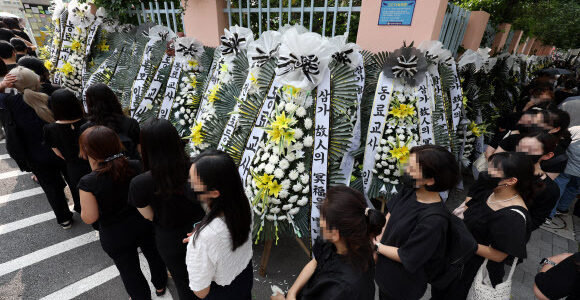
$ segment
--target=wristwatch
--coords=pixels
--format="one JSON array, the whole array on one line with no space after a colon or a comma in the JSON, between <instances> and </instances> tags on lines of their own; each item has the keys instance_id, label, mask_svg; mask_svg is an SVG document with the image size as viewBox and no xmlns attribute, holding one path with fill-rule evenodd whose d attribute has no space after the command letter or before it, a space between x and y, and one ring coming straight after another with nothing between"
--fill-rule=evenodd
<instances>
[{"instance_id":1,"label":"wristwatch","mask_svg":"<svg viewBox=\"0 0 580 300\"><path fill-rule=\"evenodd\" d=\"M547 258L543 258L542 260L541 258L540 265L543 266L548 264L554 266L558 265L556 263L552 261Z\"/></svg>"}]
</instances>

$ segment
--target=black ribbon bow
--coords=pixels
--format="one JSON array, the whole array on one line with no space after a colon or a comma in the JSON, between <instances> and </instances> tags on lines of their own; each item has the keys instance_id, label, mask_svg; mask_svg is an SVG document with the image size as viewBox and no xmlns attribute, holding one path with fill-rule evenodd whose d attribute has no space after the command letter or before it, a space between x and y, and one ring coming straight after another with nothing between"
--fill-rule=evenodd
<instances>
[{"instance_id":1,"label":"black ribbon bow","mask_svg":"<svg viewBox=\"0 0 580 300\"><path fill-rule=\"evenodd\" d=\"M397 65L392 67L392 69L393 73L396 78L407 77L413 77L417 72L417 64L418 60L417 56L413 55L408 59L404 56L402 55L396 58L398 63Z\"/></svg>"},{"instance_id":2,"label":"black ribbon bow","mask_svg":"<svg viewBox=\"0 0 580 300\"><path fill-rule=\"evenodd\" d=\"M189 46L179 43L177 47L176 51L184 56L198 57L197 56L197 54L199 50L196 44L194 43L190 44Z\"/></svg>"},{"instance_id":3,"label":"black ribbon bow","mask_svg":"<svg viewBox=\"0 0 580 300\"><path fill-rule=\"evenodd\" d=\"M265 51L258 47L256 47L256 51L260 54L259 55L253 56L252 59L253 60L256 67L260 67L264 65L270 58L274 57L277 52L278 52L280 45L279 43L275 48L268 52Z\"/></svg>"},{"instance_id":4,"label":"black ribbon bow","mask_svg":"<svg viewBox=\"0 0 580 300\"><path fill-rule=\"evenodd\" d=\"M332 58L338 63L346 64L351 63L352 63L352 60L347 56L350 54L354 52L354 50L352 49L348 49L348 50L340 52L337 52L332 55Z\"/></svg>"},{"instance_id":5,"label":"black ribbon bow","mask_svg":"<svg viewBox=\"0 0 580 300\"><path fill-rule=\"evenodd\" d=\"M237 54L240 50L239 48L241 43L245 43L246 39L243 37L239 38L238 33L233 33L233 37L227 38L225 35L220 37L222 49L222 54L226 55L231 54Z\"/></svg>"},{"instance_id":6,"label":"black ribbon bow","mask_svg":"<svg viewBox=\"0 0 580 300\"><path fill-rule=\"evenodd\" d=\"M278 75L284 75L296 69L301 69L306 77L310 82L315 83L311 75L317 75L320 73L319 66L319 61L317 56L315 55L302 56L298 57L290 52L289 56L291 57L281 56L278 65L279 69L287 68Z\"/></svg>"}]
</instances>

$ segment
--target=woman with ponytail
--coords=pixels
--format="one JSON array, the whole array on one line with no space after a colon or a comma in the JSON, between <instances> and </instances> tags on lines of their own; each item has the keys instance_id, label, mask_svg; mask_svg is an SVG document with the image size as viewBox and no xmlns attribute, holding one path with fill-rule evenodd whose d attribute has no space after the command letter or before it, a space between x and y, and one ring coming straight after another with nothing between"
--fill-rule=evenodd
<instances>
[{"instance_id":1,"label":"woman with ponytail","mask_svg":"<svg viewBox=\"0 0 580 300\"><path fill-rule=\"evenodd\" d=\"M43 126L55 121L52 113L48 106L49 96L39 91L41 87L39 76L29 69L22 67L16 67L6 76L0 86L1 91L8 87L14 88L19 92L15 94L0 94L0 106L2 112L3 124L5 128L8 153L17 163L22 171L31 171L35 175L47 198L56 217L56 221L65 229L69 229L72 225L72 213L69 208L64 191L66 184L62 177L66 178L66 163L54 154L50 147L43 144L44 138Z\"/></svg>"},{"instance_id":2,"label":"woman with ponytail","mask_svg":"<svg viewBox=\"0 0 580 300\"><path fill-rule=\"evenodd\" d=\"M313 258L304 268L285 297L279 294L271 297L272 300L291 299L341 299L348 300L352 299L373 300L375 293L374 280L373 239L380 234L386 221L384 216L378 211L367 207L364 197L360 192L345 186L339 186L330 188L321 208L320 227L323 235L315 241L313 248Z\"/></svg>"},{"instance_id":3,"label":"woman with ponytail","mask_svg":"<svg viewBox=\"0 0 580 300\"><path fill-rule=\"evenodd\" d=\"M136 208L129 205L127 200L130 180L141 171L139 161L130 161L122 154L123 146L117 134L111 129L104 126L95 126L88 129L81 134L79 141L80 155L89 161L92 171L80 179L79 187L82 210L81 217L85 223L92 224L99 220L100 241L103 249L113 260L119 271L126 290L132 299L151 299L151 293L147 282L140 268L139 258L137 248L141 249L149 264L151 275L151 281L155 287L157 296L165 293L167 282L167 273L166 268L157 250L154 239L152 224L141 216Z\"/></svg>"},{"instance_id":4,"label":"woman with ponytail","mask_svg":"<svg viewBox=\"0 0 580 300\"><path fill-rule=\"evenodd\" d=\"M464 264L462 274L445 289L432 291L433 299L466 299L469 291L477 272L484 260L488 259L487 268L491 284L495 286L503 281L505 263L511 264L513 256L522 259L526 258L526 245L531 233L532 220L528 211L537 191L544 186L535 174L534 163L525 155L512 152L495 153L490 158L490 163L485 182L484 187L475 187L475 192L470 192L471 197L463 203L468 207L464 213L464 222L478 244L476 254Z\"/></svg>"},{"instance_id":5,"label":"woman with ponytail","mask_svg":"<svg viewBox=\"0 0 580 300\"><path fill-rule=\"evenodd\" d=\"M420 299L426 291L428 282L444 271L448 228L449 221L445 215L449 213L438 192L454 189L459 179L459 167L453 155L443 147L431 145L415 146L410 150L410 154L405 172L402 179L404 186L400 192L387 203L387 222L382 236L376 239L380 241L376 246L378 257L375 278L379 291L379 299Z\"/></svg>"}]
</instances>

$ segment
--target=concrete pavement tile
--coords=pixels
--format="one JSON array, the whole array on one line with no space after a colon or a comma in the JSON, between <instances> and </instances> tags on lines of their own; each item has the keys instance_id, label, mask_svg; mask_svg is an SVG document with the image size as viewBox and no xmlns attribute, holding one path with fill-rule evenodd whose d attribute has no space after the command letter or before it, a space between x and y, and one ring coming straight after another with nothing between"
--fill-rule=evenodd
<instances>
[{"instance_id":1,"label":"concrete pavement tile","mask_svg":"<svg viewBox=\"0 0 580 300\"><path fill-rule=\"evenodd\" d=\"M553 238L553 245L558 247L561 248L565 248L565 250L568 246L568 239L562 238L564 237L556 236L556 234Z\"/></svg>"},{"instance_id":2,"label":"concrete pavement tile","mask_svg":"<svg viewBox=\"0 0 580 300\"><path fill-rule=\"evenodd\" d=\"M568 251L574 253L579 251L579 243L577 241L567 240L568 242Z\"/></svg>"},{"instance_id":3,"label":"concrete pavement tile","mask_svg":"<svg viewBox=\"0 0 580 300\"><path fill-rule=\"evenodd\" d=\"M541 233L541 237L542 241L546 242L552 245L553 241L554 234L551 233L542 229L540 229Z\"/></svg>"},{"instance_id":4,"label":"concrete pavement tile","mask_svg":"<svg viewBox=\"0 0 580 300\"><path fill-rule=\"evenodd\" d=\"M553 254L555 255L568 252L566 248L562 248L555 245L554 244L553 250Z\"/></svg>"}]
</instances>

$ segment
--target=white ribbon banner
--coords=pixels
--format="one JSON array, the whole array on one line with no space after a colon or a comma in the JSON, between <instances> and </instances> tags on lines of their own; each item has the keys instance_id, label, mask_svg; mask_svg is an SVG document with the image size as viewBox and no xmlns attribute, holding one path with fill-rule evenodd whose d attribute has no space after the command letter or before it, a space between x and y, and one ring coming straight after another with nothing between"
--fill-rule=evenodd
<instances>
[{"instance_id":1,"label":"white ribbon banner","mask_svg":"<svg viewBox=\"0 0 580 300\"><path fill-rule=\"evenodd\" d=\"M311 212L311 237L313 243L320 234L320 207L325 199L328 185L328 151L329 147L331 103L330 78L330 70L327 68L322 80L317 89L315 118L314 127L314 136L311 179L311 197L312 201Z\"/></svg>"},{"instance_id":2,"label":"white ribbon banner","mask_svg":"<svg viewBox=\"0 0 580 300\"><path fill-rule=\"evenodd\" d=\"M90 28L86 42L85 57L88 58L91 52L91 48L93 43L100 24L100 21L95 21ZM87 65L85 62L83 65L81 80L82 80L82 84L84 87L85 83L84 80L86 72L87 72Z\"/></svg>"},{"instance_id":3,"label":"white ribbon banner","mask_svg":"<svg viewBox=\"0 0 580 300\"><path fill-rule=\"evenodd\" d=\"M181 74L183 64L180 60L175 60L173 64L172 69L169 76L164 94L163 102L162 102L158 117L161 119L168 119L176 94L179 81Z\"/></svg>"},{"instance_id":4,"label":"white ribbon banner","mask_svg":"<svg viewBox=\"0 0 580 300\"><path fill-rule=\"evenodd\" d=\"M150 110L155 100L163 85L166 80L166 78L162 71L170 66L172 62L173 57L172 57L165 53L158 68L157 69L152 81L147 90L142 100L137 109L134 113L133 117L138 121L140 121L143 114L144 113Z\"/></svg>"},{"instance_id":5,"label":"white ribbon banner","mask_svg":"<svg viewBox=\"0 0 580 300\"><path fill-rule=\"evenodd\" d=\"M425 145L429 144L434 145L435 143L433 131L433 118L432 114L434 109L434 105L432 97L433 93L432 88L432 80L427 72L418 87L415 95L418 100L416 103L417 109L419 116L419 135L420 139L418 142L419 145Z\"/></svg>"},{"instance_id":6,"label":"white ribbon banner","mask_svg":"<svg viewBox=\"0 0 580 300\"><path fill-rule=\"evenodd\" d=\"M375 165L375 156L381 140L383 133L390 102L392 97L392 93L394 87L392 78L388 78L381 73L375 94L371 115L369 121L369 129L368 127L363 164L363 173L362 171L363 185L367 205L372 208L374 207L367 195L370 188L373 174L372 171Z\"/></svg>"},{"instance_id":7,"label":"white ribbon banner","mask_svg":"<svg viewBox=\"0 0 580 300\"><path fill-rule=\"evenodd\" d=\"M344 178L344 184L349 186L351 174L353 170L354 164L354 158L351 153L359 148L361 143L361 100L363 95L365 79L364 62L361 54L359 52L360 58L360 64L354 71L356 78L358 87L357 88L357 103L356 120L353 132L353 136L349 142L350 146L347 151L341 162L340 168L342 177Z\"/></svg>"},{"instance_id":8,"label":"white ribbon banner","mask_svg":"<svg viewBox=\"0 0 580 300\"><path fill-rule=\"evenodd\" d=\"M68 59L71 52L71 48L70 48L72 40L72 35L74 30L74 26L70 20L67 20L63 35L61 47L58 60L57 69L62 68ZM54 83L59 85L62 84L62 72L59 71L55 73L53 80Z\"/></svg>"},{"instance_id":9,"label":"white ribbon banner","mask_svg":"<svg viewBox=\"0 0 580 300\"><path fill-rule=\"evenodd\" d=\"M138 104L144 93L144 86L149 75L146 71L146 67L150 62L154 44L159 40L157 38L149 40L144 49L141 62L139 71L136 78L133 83L131 93L131 100L129 106L132 116Z\"/></svg>"},{"instance_id":10,"label":"white ribbon banner","mask_svg":"<svg viewBox=\"0 0 580 300\"><path fill-rule=\"evenodd\" d=\"M437 126L443 130L445 136L448 137L449 135L448 130L447 119L445 110L445 106L443 102L443 94L440 75L438 71L438 67L435 65L429 69L429 75L431 80L430 84L434 92L434 96L433 100L434 104L433 107L437 109L436 105L437 97L439 97L440 101L441 114L440 114L439 118L435 121ZM451 150L449 143L447 146L447 150Z\"/></svg>"},{"instance_id":11,"label":"white ribbon banner","mask_svg":"<svg viewBox=\"0 0 580 300\"><path fill-rule=\"evenodd\" d=\"M86 90L92 85L96 83L96 79L98 74L102 74L106 69L107 68L111 58L112 58L116 61L118 57L119 51L122 51L123 47L119 48L115 48L112 54L100 64L96 71L90 76L87 82L84 86L83 92L82 93L83 105L85 109L85 111L87 111L86 100L85 93L86 95Z\"/></svg>"},{"instance_id":12,"label":"white ribbon banner","mask_svg":"<svg viewBox=\"0 0 580 300\"><path fill-rule=\"evenodd\" d=\"M266 126L268 119L275 105L276 95L277 92L283 85L277 82L275 77L274 80L270 88L259 113L245 147L238 170L244 186L247 186L247 175L249 171L251 162L252 162L258 149L258 145L263 137L264 130L263 127Z\"/></svg>"},{"instance_id":13,"label":"white ribbon banner","mask_svg":"<svg viewBox=\"0 0 580 300\"><path fill-rule=\"evenodd\" d=\"M233 110L234 113L230 115L230 117L224 129L224 131L217 147L218 150L223 150L229 141L233 133L237 126L239 119L239 114L235 113L238 108L238 103L242 101L246 101L252 83L250 79L254 76L249 71L248 74L239 96L238 101L235 106Z\"/></svg>"},{"instance_id":14,"label":"white ribbon banner","mask_svg":"<svg viewBox=\"0 0 580 300\"><path fill-rule=\"evenodd\" d=\"M196 114L195 121L200 121L202 116L207 112L208 108L208 98L207 91L211 90L212 89L217 85L219 80L218 77L220 69L219 65L220 66L222 59L221 57L220 60L217 62L212 74L211 75L208 86L207 86L202 95L202 99L197 112Z\"/></svg>"},{"instance_id":15,"label":"white ribbon banner","mask_svg":"<svg viewBox=\"0 0 580 300\"><path fill-rule=\"evenodd\" d=\"M454 80L449 92L450 93L452 121L454 131L457 131L463 108L463 100L461 84L457 71L457 69L454 61L452 61L451 70L452 68Z\"/></svg>"}]
</instances>

